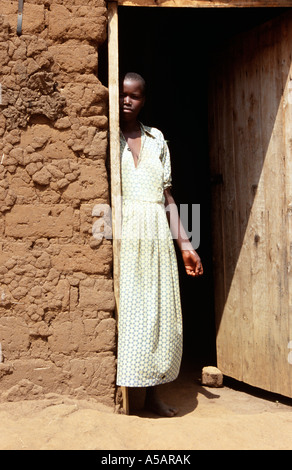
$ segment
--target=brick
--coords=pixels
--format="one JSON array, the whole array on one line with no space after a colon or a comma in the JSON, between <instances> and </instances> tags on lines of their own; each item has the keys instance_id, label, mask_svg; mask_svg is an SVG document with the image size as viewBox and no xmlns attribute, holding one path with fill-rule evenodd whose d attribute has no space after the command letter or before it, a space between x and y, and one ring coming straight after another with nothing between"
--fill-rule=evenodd
<instances>
[{"instance_id":1,"label":"brick","mask_svg":"<svg viewBox=\"0 0 292 470\"><path fill-rule=\"evenodd\" d=\"M17 238L34 237L71 237L73 232L72 224L73 214L73 208L60 204L55 206L41 205L16 205L12 208L11 212L6 215L5 235Z\"/></svg>"},{"instance_id":2,"label":"brick","mask_svg":"<svg viewBox=\"0 0 292 470\"><path fill-rule=\"evenodd\" d=\"M3 393L1 398L8 401L13 401L25 399L30 399L41 398L43 393L56 392L63 392L68 391L66 381L68 381L68 374L59 367L56 366L53 362L36 358L28 357L14 360L11 367L12 371L11 375L7 376L1 380L1 391L5 390ZM39 387L42 387L42 391Z\"/></svg>"},{"instance_id":3,"label":"brick","mask_svg":"<svg viewBox=\"0 0 292 470\"><path fill-rule=\"evenodd\" d=\"M107 197L108 191L108 182L104 168L100 168L96 166L92 165L80 165L80 175L77 181L75 181L68 186L63 193L64 200L71 200L78 199L82 201L86 201L95 200L103 197Z\"/></svg>"},{"instance_id":4,"label":"brick","mask_svg":"<svg viewBox=\"0 0 292 470\"><path fill-rule=\"evenodd\" d=\"M85 397L89 395L97 398L104 403L111 405L113 402L115 390L115 372L116 368L115 363L115 358L113 355L107 356L91 357L87 359L81 359L77 358L70 361L70 372L72 378L70 384L81 397Z\"/></svg>"},{"instance_id":5,"label":"brick","mask_svg":"<svg viewBox=\"0 0 292 470\"><path fill-rule=\"evenodd\" d=\"M29 338L29 330L25 322L22 318L18 318L14 316L0 318L0 341L2 349L2 354L5 360L8 360L16 358L27 352L29 348L30 343Z\"/></svg>"},{"instance_id":6,"label":"brick","mask_svg":"<svg viewBox=\"0 0 292 470\"><path fill-rule=\"evenodd\" d=\"M98 43L103 42L106 36L106 26L107 22L106 17L106 9L102 7L96 7L90 6L78 7L74 6L67 8L62 5L52 5L49 15L49 34L52 39L83 39L94 40Z\"/></svg>"},{"instance_id":7,"label":"brick","mask_svg":"<svg viewBox=\"0 0 292 470\"><path fill-rule=\"evenodd\" d=\"M100 321L99 319L83 319L76 314L74 320L67 320L57 319L52 323L50 331L50 336L48 340L49 347L52 352L61 352L65 354L71 354L74 352L82 353L86 356L90 353L96 353L108 351L113 351L115 348L116 329L115 331L116 321L112 318L104 319Z\"/></svg>"},{"instance_id":8,"label":"brick","mask_svg":"<svg viewBox=\"0 0 292 470\"><path fill-rule=\"evenodd\" d=\"M88 73L96 71L97 67L97 55L96 51L94 47L87 44L73 43L68 43L56 45L49 47L49 51L53 56L55 61L62 70L68 73L76 72L83 73Z\"/></svg>"},{"instance_id":9,"label":"brick","mask_svg":"<svg viewBox=\"0 0 292 470\"><path fill-rule=\"evenodd\" d=\"M82 272L90 274L108 274L111 268L112 254L112 249L111 244L107 244L99 246L98 249L93 249L87 245L78 245L71 243L69 246L65 245L60 247L58 244L59 253L52 257L52 266L60 272Z\"/></svg>"},{"instance_id":10,"label":"brick","mask_svg":"<svg viewBox=\"0 0 292 470\"><path fill-rule=\"evenodd\" d=\"M113 289L113 281L110 279L97 279L93 281L92 285L87 285L87 281L81 281L79 291L79 308L87 309L94 308L98 310L113 310L115 306L114 294Z\"/></svg>"},{"instance_id":11,"label":"brick","mask_svg":"<svg viewBox=\"0 0 292 470\"><path fill-rule=\"evenodd\" d=\"M202 373L202 385L205 385L211 387L221 387L223 384L223 375L221 371L217 368L212 366L208 366L203 368Z\"/></svg>"}]
</instances>

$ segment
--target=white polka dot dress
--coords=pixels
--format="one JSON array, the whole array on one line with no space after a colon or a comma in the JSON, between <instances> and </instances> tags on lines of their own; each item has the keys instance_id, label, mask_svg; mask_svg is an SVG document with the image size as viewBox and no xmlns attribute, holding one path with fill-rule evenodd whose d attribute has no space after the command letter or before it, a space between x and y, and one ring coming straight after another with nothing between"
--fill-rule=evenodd
<instances>
[{"instance_id":1,"label":"white polka dot dress","mask_svg":"<svg viewBox=\"0 0 292 470\"><path fill-rule=\"evenodd\" d=\"M182 353L182 322L179 283L176 254L164 206L164 189L171 186L171 166L168 148L161 131L141 125L141 149L136 168L132 155L122 134L121 137L121 156L123 207L122 236L120 259L120 297L119 312L117 385L131 387L141 387L152 386L172 381L178 376Z\"/></svg>"}]
</instances>

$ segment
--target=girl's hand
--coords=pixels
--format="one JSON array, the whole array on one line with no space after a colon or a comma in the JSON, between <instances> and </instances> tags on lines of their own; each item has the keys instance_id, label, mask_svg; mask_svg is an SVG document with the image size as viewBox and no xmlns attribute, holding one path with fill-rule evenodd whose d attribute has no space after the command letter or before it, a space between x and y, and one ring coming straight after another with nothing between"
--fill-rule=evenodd
<instances>
[{"instance_id":1,"label":"girl's hand","mask_svg":"<svg viewBox=\"0 0 292 470\"><path fill-rule=\"evenodd\" d=\"M199 256L196 252L195 250L182 250L182 255L185 268L187 274L191 276L195 277L199 276L203 274L203 268L200 257Z\"/></svg>"}]
</instances>

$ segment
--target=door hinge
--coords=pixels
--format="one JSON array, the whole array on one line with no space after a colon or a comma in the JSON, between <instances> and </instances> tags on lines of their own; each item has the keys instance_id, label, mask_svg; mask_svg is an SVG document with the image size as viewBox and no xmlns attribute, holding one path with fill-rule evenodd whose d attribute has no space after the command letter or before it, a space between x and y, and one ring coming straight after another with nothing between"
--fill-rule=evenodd
<instances>
[{"instance_id":1,"label":"door hinge","mask_svg":"<svg viewBox=\"0 0 292 470\"><path fill-rule=\"evenodd\" d=\"M17 28L17 34L19 37L22 33L22 24L23 12L23 8L24 0L19 0L18 3L18 11Z\"/></svg>"}]
</instances>

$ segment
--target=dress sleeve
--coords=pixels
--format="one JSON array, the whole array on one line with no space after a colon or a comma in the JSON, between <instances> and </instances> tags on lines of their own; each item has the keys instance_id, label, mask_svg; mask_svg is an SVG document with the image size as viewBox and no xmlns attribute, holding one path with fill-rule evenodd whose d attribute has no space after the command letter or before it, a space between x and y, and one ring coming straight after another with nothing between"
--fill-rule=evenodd
<instances>
[{"instance_id":1,"label":"dress sleeve","mask_svg":"<svg viewBox=\"0 0 292 470\"><path fill-rule=\"evenodd\" d=\"M164 189L171 187L172 183L171 166L170 152L166 141L164 139L163 149L162 162L164 170Z\"/></svg>"}]
</instances>

